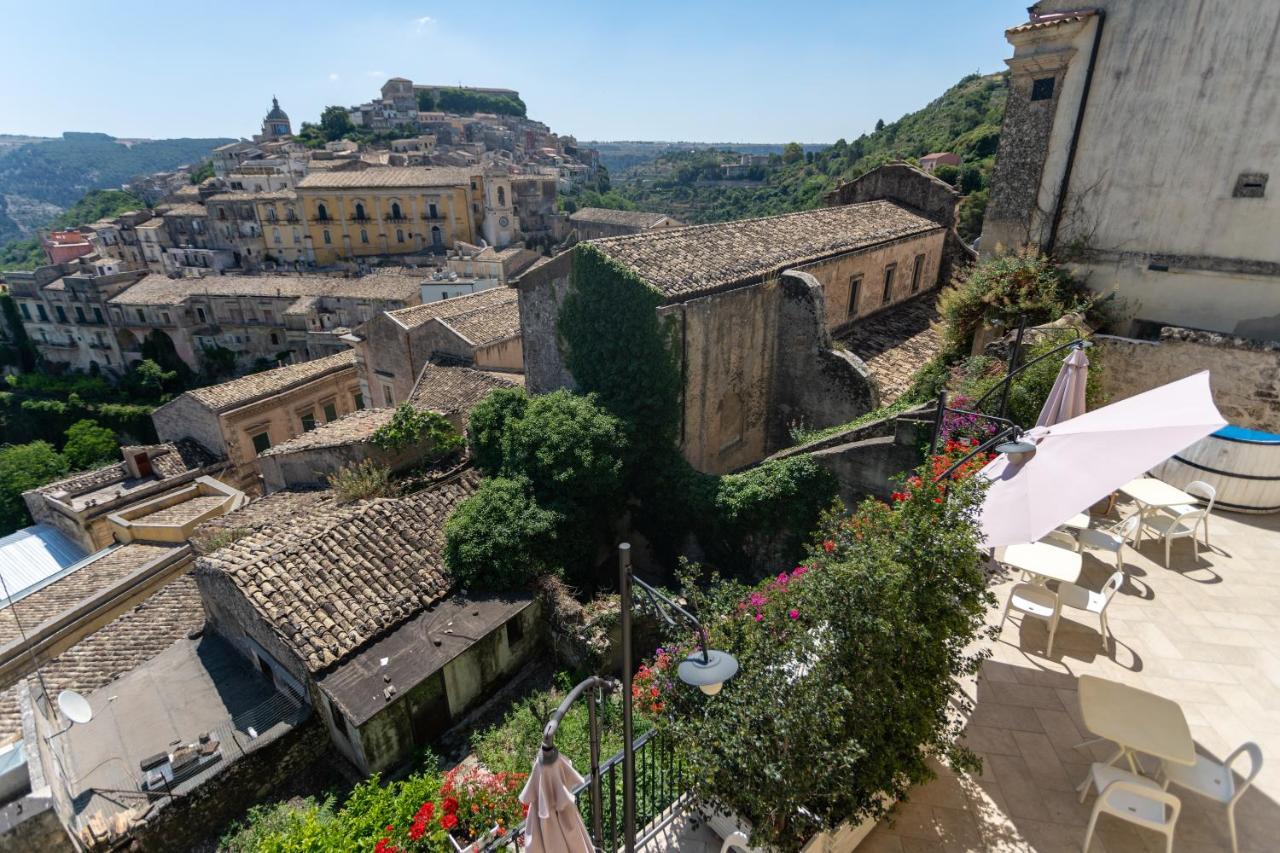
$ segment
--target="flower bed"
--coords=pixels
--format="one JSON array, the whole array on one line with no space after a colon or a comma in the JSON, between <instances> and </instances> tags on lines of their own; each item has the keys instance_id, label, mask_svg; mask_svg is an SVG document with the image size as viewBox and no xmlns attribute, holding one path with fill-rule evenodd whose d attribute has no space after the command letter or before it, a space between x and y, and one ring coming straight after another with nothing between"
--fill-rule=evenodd
<instances>
[{"instance_id":1,"label":"flower bed","mask_svg":"<svg viewBox=\"0 0 1280 853\"><path fill-rule=\"evenodd\" d=\"M480 851L491 840L506 834L524 818L528 808L518 802L518 795L527 777L524 773L493 773L481 767L459 765L446 774L437 796L423 801L406 826L386 825L384 836L376 842L374 853L408 853L412 851Z\"/></svg>"}]
</instances>

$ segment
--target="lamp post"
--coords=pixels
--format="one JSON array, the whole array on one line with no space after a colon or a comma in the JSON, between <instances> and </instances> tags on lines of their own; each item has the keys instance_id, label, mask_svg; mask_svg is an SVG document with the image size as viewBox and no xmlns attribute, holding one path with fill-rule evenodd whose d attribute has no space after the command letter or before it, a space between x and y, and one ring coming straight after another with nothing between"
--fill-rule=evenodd
<instances>
[{"instance_id":1,"label":"lamp post","mask_svg":"<svg viewBox=\"0 0 1280 853\"><path fill-rule=\"evenodd\" d=\"M697 687L706 695L715 696L725 682L738 672L738 663L730 653L709 649L706 630L694 616L647 583L634 576L631 565L631 545L623 542L619 546L619 584L621 623L623 726L623 821L625 853L634 853L636 832L635 821L635 786L634 769L631 620L631 595L633 582L645 592L665 620L672 625L676 624L674 614L694 628L699 635L699 649L678 665L677 674L682 682Z\"/></svg>"}]
</instances>

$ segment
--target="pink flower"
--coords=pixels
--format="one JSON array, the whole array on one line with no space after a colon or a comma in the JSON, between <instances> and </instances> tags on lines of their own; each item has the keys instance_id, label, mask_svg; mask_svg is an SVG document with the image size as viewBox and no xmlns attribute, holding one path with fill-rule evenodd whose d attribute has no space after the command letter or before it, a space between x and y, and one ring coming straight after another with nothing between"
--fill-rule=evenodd
<instances>
[{"instance_id":1,"label":"pink flower","mask_svg":"<svg viewBox=\"0 0 1280 853\"><path fill-rule=\"evenodd\" d=\"M763 620L763 616L761 613L757 612L754 617L756 622L764 621Z\"/></svg>"},{"instance_id":2,"label":"pink flower","mask_svg":"<svg viewBox=\"0 0 1280 853\"><path fill-rule=\"evenodd\" d=\"M795 620L799 618L799 613L798 609L791 609L788 614L791 619Z\"/></svg>"}]
</instances>

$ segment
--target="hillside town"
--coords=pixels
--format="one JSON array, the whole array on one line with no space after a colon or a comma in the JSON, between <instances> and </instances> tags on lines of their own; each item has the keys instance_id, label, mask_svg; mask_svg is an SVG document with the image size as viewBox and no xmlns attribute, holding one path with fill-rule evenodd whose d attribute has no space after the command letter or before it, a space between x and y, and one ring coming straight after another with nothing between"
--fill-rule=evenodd
<instances>
[{"instance_id":1,"label":"hillside town","mask_svg":"<svg viewBox=\"0 0 1280 853\"><path fill-rule=\"evenodd\" d=\"M386 79L374 98L296 127L279 98L264 92L261 128L185 167L141 176L122 187L145 205L86 224L41 232L42 264L0 272L3 352L0 585L0 851L760 851L1273 851L1280 826L1280 725L1280 587L1272 566L1280 541L1280 206L1268 181L1280 132L1280 9L1263 0L1220 1L1193 27L1193 3L1041 0L1006 28L999 143L898 152L849 178L840 170L869 151L708 155L709 182L759 190L782 165L838 177L805 209L690 224L667 211L563 203L611 198L598 151L529 117L519 90ZM974 78L986 105L997 81Z\"/></svg>"}]
</instances>

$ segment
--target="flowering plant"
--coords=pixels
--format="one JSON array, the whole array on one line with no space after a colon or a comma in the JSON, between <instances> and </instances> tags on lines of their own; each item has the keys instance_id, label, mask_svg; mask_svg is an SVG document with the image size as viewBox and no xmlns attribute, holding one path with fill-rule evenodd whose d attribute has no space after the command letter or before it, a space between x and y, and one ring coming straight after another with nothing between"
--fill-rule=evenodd
<instances>
[{"instance_id":1,"label":"flowering plant","mask_svg":"<svg viewBox=\"0 0 1280 853\"><path fill-rule=\"evenodd\" d=\"M457 848L446 836L451 836L458 842L472 845L466 849L478 851L489 837L505 835L524 818L528 808L518 801L518 794L528 775L523 773L494 773L475 765L459 765L446 773L437 796L422 802L402 833L392 825L387 826L385 836L377 842L374 853L408 853L412 851L443 851Z\"/></svg>"}]
</instances>

